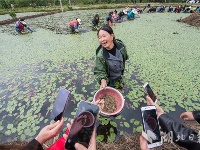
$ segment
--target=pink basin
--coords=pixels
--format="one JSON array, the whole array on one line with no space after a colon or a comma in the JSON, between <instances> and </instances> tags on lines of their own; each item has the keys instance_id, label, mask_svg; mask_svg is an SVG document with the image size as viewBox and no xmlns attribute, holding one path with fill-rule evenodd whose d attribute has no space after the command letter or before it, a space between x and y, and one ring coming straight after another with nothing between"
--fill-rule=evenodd
<instances>
[{"instance_id":1,"label":"pink basin","mask_svg":"<svg viewBox=\"0 0 200 150\"><path fill-rule=\"evenodd\" d=\"M119 91L114 88L110 87L106 87L105 89L101 89L96 92L94 96L93 101L99 100L104 94L109 95L115 98L117 104L117 108L115 112L111 113L107 113L102 111L99 113L104 116L110 116L119 114L122 110L124 106L124 101L125 101L122 95Z\"/></svg>"}]
</instances>

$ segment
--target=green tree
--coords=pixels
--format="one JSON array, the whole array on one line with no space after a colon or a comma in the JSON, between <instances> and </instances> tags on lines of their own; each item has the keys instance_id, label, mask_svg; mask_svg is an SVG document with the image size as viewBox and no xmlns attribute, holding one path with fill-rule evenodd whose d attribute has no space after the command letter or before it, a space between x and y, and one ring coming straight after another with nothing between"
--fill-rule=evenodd
<instances>
[{"instance_id":1,"label":"green tree","mask_svg":"<svg viewBox=\"0 0 200 150\"><path fill-rule=\"evenodd\" d=\"M8 8L9 8L8 4L6 0L1 0L0 2L1 8L7 9Z\"/></svg>"}]
</instances>

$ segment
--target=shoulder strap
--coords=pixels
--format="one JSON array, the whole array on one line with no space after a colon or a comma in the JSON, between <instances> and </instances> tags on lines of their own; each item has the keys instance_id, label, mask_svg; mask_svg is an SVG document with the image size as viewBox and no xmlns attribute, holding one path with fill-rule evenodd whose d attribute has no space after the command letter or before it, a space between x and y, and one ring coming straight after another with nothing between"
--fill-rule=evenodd
<instances>
[{"instance_id":1,"label":"shoulder strap","mask_svg":"<svg viewBox=\"0 0 200 150\"><path fill-rule=\"evenodd\" d=\"M125 45L121 40L117 39L115 39L116 42L124 47L125 47Z\"/></svg>"},{"instance_id":2,"label":"shoulder strap","mask_svg":"<svg viewBox=\"0 0 200 150\"><path fill-rule=\"evenodd\" d=\"M99 51L102 47L100 44L96 50L96 55L97 55Z\"/></svg>"}]
</instances>

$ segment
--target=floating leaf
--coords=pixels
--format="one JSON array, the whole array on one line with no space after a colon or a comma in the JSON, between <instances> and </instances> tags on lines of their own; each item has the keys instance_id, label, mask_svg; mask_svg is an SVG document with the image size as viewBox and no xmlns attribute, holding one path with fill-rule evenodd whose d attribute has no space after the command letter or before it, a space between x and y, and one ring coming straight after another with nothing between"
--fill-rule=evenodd
<instances>
[{"instance_id":1,"label":"floating leaf","mask_svg":"<svg viewBox=\"0 0 200 150\"><path fill-rule=\"evenodd\" d=\"M124 133L124 131L120 131L120 135L123 135Z\"/></svg>"},{"instance_id":2,"label":"floating leaf","mask_svg":"<svg viewBox=\"0 0 200 150\"><path fill-rule=\"evenodd\" d=\"M13 124L8 124L7 127L8 129L12 129L13 128Z\"/></svg>"},{"instance_id":3,"label":"floating leaf","mask_svg":"<svg viewBox=\"0 0 200 150\"><path fill-rule=\"evenodd\" d=\"M0 126L0 131L4 129L4 127L2 126Z\"/></svg>"},{"instance_id":4,"label":"floating leaf","mask_svg":"<svg viewBox=\"0 0 200 150\"><path fill-rule=\"evenodd\" d=\"M138 126L135 130L137 132L142 132L143 128L142 126Z\"/></svg>"},{"instance_id":5,"label":"floating leaf","mask_svg":"<svg viewBox=\"0 0 200 150\"><path fill-rule=\"evenodd\" d=\"M114 118L116 119L121 119L122 117L122 115L118 115L118 116Z\"/></svg>"},{"instance_id":6,"label":"floating leaf","mask_svg":"<svg viewBox=\"0 0 200 150\"><path fill-rule=\"evenodd\" d=\"M104 140L104 135L97 135L96 138L97 141L100 142Z\"/></svg>"},{"instance_id":7,"label":"floating leaf","mask_svg":"<svg viewBox=\"0 0 200 150\"><path fill-rule=\"evenodd\" d=\"M8 136L11 135L11 130L8 130L4 133Z\"/></svg>"},{"instance_id":8,"label":"floating leaf","mask_svg":"<svg viewBox=\"0 0 200 150\"><path fill-rule=\"evenodd\" d=\"M128 128L130 127L129 123L128 122L124 122L124 126Z\"/></svg>"},{"instance_id":9,"label":"floating leaf","mask_svg":"<svg viewBox=\"0 0 200 150\"><path fill-rule=\"evenodd\" d=\"M138 121L134 121L134 125L136 125L136 126L140 124L140 122Z\"/></svg>"},{"instance_id":10,"label":"floating leaf","mask_svg":"<svg viewBox=\"0 0 200 150\"><path fill-rule=\"evenodd\" d=\"M133 117L131 120L130 118L130 123L132 123L133 124L135 120Z\"/></svg>"},{"instance_id":11,"label":"floating leaf","mask_svg":"<svg viewBox=\"0 0 200 150\"><path fill-rule=\"evenodd\" d=\"M114 127L117 127L117 124L115 122L111 121L110 120L110 124Z\"/></svg>"},{"instance_id":12,"label":"floating leaf","mask_svg":"<svg viewBox=\"0 0 200 150\"><path fill-rule=\"evenodd\" d=\"M71 112L71 115L74 116L76 115L76 112Z\"/></svg>"},{"instance_id":13,"label":"floating leaf","mask_svg":"<svg viewBox=\"0 0 200 150\"><path fill-rule=\"evenodd\" d=\"M108 142L113 142L115 140L116 136L116 134L114 133L110 133L110 136L108 138Z\"/></svg>"},{"instance_id":14,"label":"floating leaf","mask_svg":"<svg viewBox=\"0 0 200 150\"><path fill-rule=\"evenodd\" d=\"M16 128L12 128L11 131L13 133L14 133L18 130Z\"/></svg>"}]
</instances>

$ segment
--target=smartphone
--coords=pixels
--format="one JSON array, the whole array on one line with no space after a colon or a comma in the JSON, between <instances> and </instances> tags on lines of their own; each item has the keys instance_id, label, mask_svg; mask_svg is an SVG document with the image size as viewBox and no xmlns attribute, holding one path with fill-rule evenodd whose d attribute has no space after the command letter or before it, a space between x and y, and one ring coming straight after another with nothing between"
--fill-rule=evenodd
<instances>
[{"instance_id":1,"label":"smartphone","mask_svg":"<svg viewBox=\"0 0 200 150\"><path fill-rule=\"evenodd\" d=\"M68 150L75 150L75 146L74 148L75 143L79 143L83 145L87 148L88 148L91 137L95 126L99 111L99 106L82 100L78 103L78 108L73 123L71 127L70 132L67 139L65 144L65 148Z\"/></svg>"},{"instance_id":2,"label":"smartphone","mask_svg":"<svg viewBox=\"0 0 200 150\"><path fill-rule=\"evenodd\" d=\"M146 107L141 107L141 113L142 117L143 129L147 136L146 139L147 139L148 147L149 148L158 147L156 146L161 146L162 144L161 134L159 124L159 120L158 122L156 107L154 106L144 106Z\"/></svg>"},{"instance_id":3,"label":"smartphone","mask_svg":"<svg viewBox=\"0 0 200 150\"><path fill-rule=\"evenodd\" d=\"M156 96L150 86L148 82L146 82L143 86L145 93L147 93L154 102L157 103L157 99Z\"/></svg>"},{"instance_id":4,"label":"smartphone","mask_svg":"<svg viewBox=\"0 0 200 150\"><path fill-rule=\"evenodd\" d=\"M50 117L52 119L55 121L61 120L62 117L67 104L68 100L70 96L70 92L68 90L64 89L60 89L58 92L58 94L54 102L54 104Z\"/></svg>"}]
</instances>

